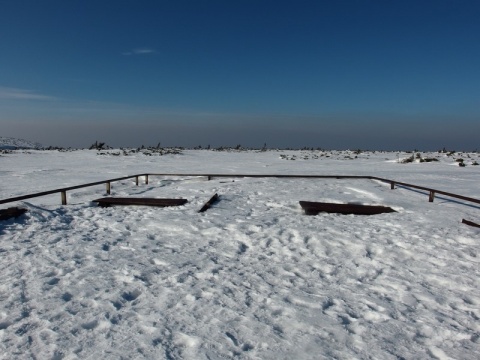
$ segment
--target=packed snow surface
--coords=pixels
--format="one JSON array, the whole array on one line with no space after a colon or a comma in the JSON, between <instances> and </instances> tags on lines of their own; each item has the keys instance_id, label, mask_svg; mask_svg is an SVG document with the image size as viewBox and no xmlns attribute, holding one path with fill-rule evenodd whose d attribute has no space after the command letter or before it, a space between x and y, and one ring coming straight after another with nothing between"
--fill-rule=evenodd
<instances>
[{"instance_id":1,"label":"packed snow surface","mask_svg":"<svg viewBox=\"0 0 480 360\"><path fill-rule=\"evenodd\" d=\"M478 359L480 355L480 229L460 223L464 219L480 223L480 205L439 196L430 204L427 193L370 180L322 179L223 178L150 176L148 185L133 179L112 183L112 196L187 198L187 205L165 208L134 206L97 207L91 200L106 196L104 184L68 192L68 205L60 206L60 193L5 205L27 207L27 215L0 222L0 359L332 359ZM421 154L439 159L439 162L399 164L410 153L293 151L238 152L188 151L176 155L150 156L135 152L125 157L113 150L98 156L97 151L18 151L0 156L0 199L138 173L176 173L373 175L480 198L478 183L480 173L479 154ZM324 214L304 216L299 200L391 206L397 212L372 216ZM221 199L203 214L196 211L216 192ZM458 157L463 157L466 167L458 167Z\"/></svg>"}]
</instances>

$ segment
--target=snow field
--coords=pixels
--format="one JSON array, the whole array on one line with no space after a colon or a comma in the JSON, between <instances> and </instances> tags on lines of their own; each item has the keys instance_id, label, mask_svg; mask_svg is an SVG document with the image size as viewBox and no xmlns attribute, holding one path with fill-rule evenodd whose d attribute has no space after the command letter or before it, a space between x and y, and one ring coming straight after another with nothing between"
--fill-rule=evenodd
<instances>
[{"instance_id":1,"label":"snow field","mask_svg":"<svg viewBox=\"0 0 480 360\"><path fill-rule=\"evenodd\" d=\"M190 200L185 206L168 208L140 207L97 207L90 201L103 195L101 186L70 192L68 206L59 206L59 195L23 202L30 212L20 219L0 222L0 358L87 359L149 358L154 359L255 359L448 358L477 359L480 349L479 230L460 224L461 218L478 219L478 207L438 198L430 204L426 194L404 189L390 190L389 184L366 180L219 179L150 177L150 184L136 187L131 180L112 184L112 196L181 197ZM310 169L313 161L279 161L270 154L215 154L190 152L184 158L156 159L140 164L128 160L99 159L113 175L100 179L144 171L156 161L164 171L196 171L207 168L212 172L257 172L300 173L303 166ZM364 216L326 214L304 216L298 202L302 200L342 202L392 206L398 213ZM57 167L65 170L50 172L61 183L74 173L87 181L99 175L89 169L95 158L73 153L80 160L71 164L48 161L48 155L37 156L36 162L46 157L40 168ZM349 161L331 160L314 166L314 173L328 174L349 171L353 176L383 167L379 157ZM383 173L398 181L401 166L404 178L423 177L425 182L459 171L444 163L420 173L419 168L384 162ZM34 165L20 164L10 172L23 175L25 187L55 188L47 176L32 177ZM468 186L479 172L473 167L464 173L460 185L474 193L477 189ZM217 191L221 200L203 214L196 211ZM438 188L449 191L452 183L445 179ZM19 191L11 187L7 194Z\"/></svg>"}]
</instances>

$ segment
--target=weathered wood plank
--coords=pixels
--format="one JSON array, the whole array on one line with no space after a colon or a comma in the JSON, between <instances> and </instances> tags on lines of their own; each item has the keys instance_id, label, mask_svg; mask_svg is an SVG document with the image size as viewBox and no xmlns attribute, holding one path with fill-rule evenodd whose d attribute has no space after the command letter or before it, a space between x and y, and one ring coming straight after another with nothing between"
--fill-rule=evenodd
<instances>
[{"instance_id":1,"label":"weathered wood plank","mask_svg":"<svg viewBox=\"0 0 480 360\"><path fill-rule=\"evenodd\" d=\"M211 206L212 205L218 201L219 201L219 197L217 193L215 193L202 207L198 212L200 212L198 213L204 212L210 208Z\"/></svg>"},{"instance_id":2,"label":"weathered wood plank","mask_svg":"<svg viewBox=\"0 0 480 360\"><path fill-rule=\"evenodd\" d=\"M3 209L0 210L0 221L9 219L13 217L15 218L22 215L28 211L28 210L24 208L12 207L11 208Z\"/></svg>"},{"instance_id":3,"label":"weathered wood plank","mask_svg":"<svg viewBox=\"0 0 480 360\"><path fill-rule=\"evenodd\" d=\"M132 205L151 206L162 207L175 206L179 206L187 203L187 199L179 199L157 198L142 198L120 197L107 197L94 200L92 201L98 203L99 205L105 207L113 205Z\"/></svg>"},{"instance_id":4,"label":"weathered wood plank","mask_svg":"<svg viewBox=\"0 0 480 360\"><path fill-rule=\"evenodd\" d=\"M471 221L464 219L462 219L462 223L463 223L467 225L475 227L479 227L480 229L480 224L475 223Z\"/></svg>"},{"instance_id":5,"label":"weathered wood plank","mask_svg":"<svg viewBox=\"0 0 480 360\"><path fill-rule=\"evenodd\" d=\"M321 212L334 213L346 214L365 215L373 215L377 214L395 212L392 208L383 206L364 205L352 204L346 204L326 203L320 202L300 201L300 205L304 210L306 215L316 215Z\"/></svg>"}]
</instances>

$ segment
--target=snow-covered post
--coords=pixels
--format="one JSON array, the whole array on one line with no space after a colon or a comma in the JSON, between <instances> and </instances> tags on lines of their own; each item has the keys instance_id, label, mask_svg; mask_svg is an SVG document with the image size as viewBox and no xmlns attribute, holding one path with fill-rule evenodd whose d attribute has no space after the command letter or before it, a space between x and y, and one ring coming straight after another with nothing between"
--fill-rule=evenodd
<instances>
[{"instance_id":1,"label":"snow-covered post","mask_svg":"<svg viewBox=\"0 0 480 360\"><path fill-rule=\"evenodd\" d=\"M61 197L62 205L67 205L67 202L66 191L61 191Z\"/></svg>"},{"instance_id":2,"label":"snow-covered post","mask_svg":"<svg viewBox=\"0 0 480 360\"><path fill-rule=\"evenodd\" d=\"M433 202L434 201L435 193L434 191L430 191L429 196L429 202Z\"/></svg>"},{"instance_id":3,"label":"snow-covered post","mask_svg":"<svg viewBox=\"0 0 480 360\"><path fill-rule=\"evenodd\" d=\"M395 190L395 182L391 181L393 182L390 183L392 191L394 188Z\"/></svg>"},{"instance_id":4,"label":"snow-covered post","mask_svg":"<svg viewBox=\"0 0 480 360\"><path fill-rule=\"evenodd\" d=\"M111 194L111 184L110 182L106 182L106 192L107 194Z\"/></svg>"}]
</instances>

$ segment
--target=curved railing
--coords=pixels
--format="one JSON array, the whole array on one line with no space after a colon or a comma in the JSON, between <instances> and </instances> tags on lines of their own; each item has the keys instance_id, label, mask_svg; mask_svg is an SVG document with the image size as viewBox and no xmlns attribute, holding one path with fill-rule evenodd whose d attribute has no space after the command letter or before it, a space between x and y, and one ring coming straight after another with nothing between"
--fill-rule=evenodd
<instances>
[{"instance_id":1,"label":"curved railing","mask_svg":"<svg viewBox=\"0 0 480 360\"><path fill-rule=\"evenodd\" d=\"M111 193L111 183L134 178L138 187L140 177L144 177L147 185L150 176L175 176L198 177L205 177L209 180L213 178L239 178L243 177L258 178L289 178L293 179L297 178L314 179L364 179L375 180L391 184L391 189L395 189L395 185L415 189L426 191L428 192L429 201L433 202L436 194L440 194L444 196L450 197L473 203L480 204L480 199L469 197L440 190L393 180L372 176L336 175L286 175L264 174L208 174L172 173L147 173L143 174L139 174L78 185L29 194L0 200L0 204L9 203L37 197L60 193L62 205L67 205L67 200L66 193L73 190L105 184L107 194Z\"/></svg>"}]
</instances>

